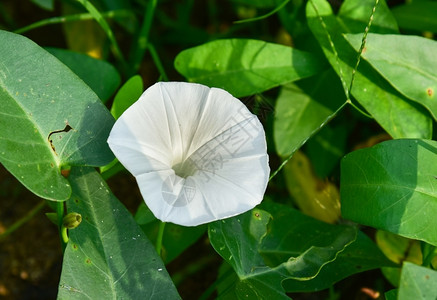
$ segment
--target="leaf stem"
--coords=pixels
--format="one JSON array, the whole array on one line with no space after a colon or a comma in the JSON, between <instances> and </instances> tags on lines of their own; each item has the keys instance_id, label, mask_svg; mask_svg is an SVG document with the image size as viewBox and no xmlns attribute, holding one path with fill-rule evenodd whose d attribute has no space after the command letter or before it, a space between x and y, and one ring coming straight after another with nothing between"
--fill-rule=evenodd
<instances>
[{"instance_id":1,"label":"leaf stem","mask_svg":"<svg viewBox=\"0 0 437 300\"><path fill-rule=\"evenodd\" d=\"M372 10L372 12L370 16L369 21L364 31L361 44L358 52L356 65L355 66L352 72L351 80L349 88L349 92L353 91L352 90L353 85L355 77L355 74L357 70L361 60L361 56L365 47L368 33L372 24L372 23L376 9L377 6L379 2L379 0L375 0L375 4Z\"/></svg>"},{"instance_id":2,"label":"leaf stem","mask_svg":"<svg viewBox=\"0 0 437 300\"><path fill-rule=\"evenodd\" d=\"M161 257L162 248L162 244L165 227L166 222L160 222L158 232L156 244L156 250L159 256Z\"/></svg>"},{"instance_id":3,"label":"leaf stem","mask_svg":"<svg viewBox=\"0 0 437 300\"><path fill-rule=\"evenodd\" d=\"M134 49L132 54L130 66L131 66L131 73L136 73L139 68L145 52L148 47L149 34L153 19L158 0L150 0L146 8L144 20L141 27L137 38L134 42L134 47L131 48Z\"/></svg>"},{"instance_id":4,"label":"leaf stem","mask_svg":"<svg viewBox=\"0 0 437 300\"><path fill-rule=\"evenodd\" d=\"M285 0L279 5L271 11L264 15L248 19L240 20L232 22L235 24L247 23L249 22L258 21L267 18L274 14L283 8L290 0Z\"/></svg>"},{"instance_id":5,"label":"leaf stem","mask_svg":"<svg viewBox=\"0 0 437 300\"><path fill-rule=\"evenodd\" d=\"M61 231L61 236L62 240L66 245L68 242L69 238L67 232L67 227L66 227L63 225L62 224Z\"/></svg>"},{"instance_id":6,"label":"leaf stem","mask_svg":"<svg viewBox=\"0 0 437 300\"><path fill-rule=\"evenodd\" d=\"M306 141L314 135L338 114L346 105L351 103L349 101L345 101L335 112L330 115L321 123L319 127L313 130L307 137L307 138L297 145L291 150L291 154L286 158L270 177L269 180L270 182L288 162L292 157L293 156L295 151L299 149L302 145L306 143Z\"/></svg>"},{"instance_id":7,"label":"leaf stem","mask_svg":"<svg viewBox=\"0 0 437 300\"><path fill-rule=\"evenodd\" d=\"M95 18L89 13L82 13L80 14L75 14L59 17L55 17L42 20L36 22L26 26L18 29L13 32L19 34L41 27L49 25L54 24L64 23L73 21L90 20ZM113 11L104 12L100 15L107 18L122 17L127 17L132 16L132 13L126 10L115 10Z\"/></svg>"},{"instance_id":8,"label":"leaf stem","mask_svg":"<svg viewBox=\"0 0 437 300\"><path fill-rule=\"evenodd\" d=\"M148 47L149 51L156 66L159 72L161 77L164 81L168 81L168 77L162 64L158 54L154 46L150 43L149 42Z\"/></svg>"},{"instance_id":9,"label":"leaf stem","mask_svg":"<svg viewBox=\"0 0 437 300\"><path fill-rule=\"evenodd\" d=\"M24 216L18 220L13 224L4 232L0 235L0 241L1 241L18 229L27 222L35 216L38 212L42 210L42 208L46 205L46 201L44 200L39 203L33 208Z\"/></svg>"},{"instance_id":10,"label":"leaf stem","mask_svg":"<svg viewBox=\"0 0 437 300\"><path fill-rule=\"evenodd\" d=\"M103 16L90 1L86 0L77 0L93 17L101 27L108 37L111 43L114 55L122 64L124 66L126 65L125 60L117 42L113 33L109 25L105 19L104 20Z\"/></svg>"},{"instance_id":11,"label":"leaf stem","mask_svg":"<svg viewBox=\"0 0 437 300\"><path fill-rule=\"evenodd\" d=\"M64 206L64 202L57 202L56 205L56 209L58 221L58 226L59 234L62 250L64 253L66 246L66 241L65 243L64 238L63 227L64 229L63 223L63 219L65 210ZM68 238L67 236L67 240L68 242Z\"/></svg>"}]
</instances>

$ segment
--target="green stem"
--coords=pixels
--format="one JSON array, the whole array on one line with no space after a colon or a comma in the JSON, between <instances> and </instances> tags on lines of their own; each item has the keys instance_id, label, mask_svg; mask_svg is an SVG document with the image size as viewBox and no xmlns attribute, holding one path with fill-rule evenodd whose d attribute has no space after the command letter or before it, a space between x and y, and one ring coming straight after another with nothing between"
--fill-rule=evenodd
<instances>
[{"instance_id":1,"label":"green stem","mask_svg":"<svg viewBox=\"0 0 437 300\"><path fill-rule=\"evenodd\" d=\"M373 119L373 116L365 112L356 105L349 99L348 101L347 99L348 104L350 104L353 108L366 117L371 118L369 119Z\"/></svg>"},{"instance_id":2,"label":"green stem","mask_svg":"<svg viewBox=\"0 0 437 300\"><path fill-rule=\"evenodd\" d=\"M152 44L149 43L148 46L149 51L156 66L161 76L161 77L164 81L168 81L168 76L167 76L163 66L157 52L155 48Z\"/></svg>"},{"instance_id":3,"label":"green stem","mask_svg":"<svg viewBox=\"0 0 437 300\"><path fill-rule=\"evenodd\" d=\"M159 256L161 256L162 248L162 244L165 227L166 222L160 222L159 226L157 239L156 244L156 250Z\"/></svg>"},{"instance_id":4,"label":"green stem","mask_svg":"<svg viewBox=\"0 0 437 300\"><path fill-rule=\"evenodd\" d=\"M76 14L59 17L55 17L42 20L39 21L18 29L13 32L19 34L41 27L49 25L54 24L64 23L74 21L90 20L95 18L89 13L84 13L80 14ZM102 13L101 15L106 18L123 17L127 17L132 16L132 13L126 10L113 10L115 11L110 11Z\"/></svg>"},{"instance_id":5,"label":"green stem","mask_svg":"<svg viewBox=\"0 0 437 300\"><path fill-rule=\"evenodd\" d=\"M58 224L59 234L62 250L64 253L66 246L66 242L64 241L63 230L64 225L63 227L64 208L64 202L57 202L56 205L56 209L58 220ZM67 240L68 242L68 237Z\"/></svg>"},{"instance_id":6,"label":"green stem","mask_svg":"<svg viewBox=\"0 0 437 300\"><path fill-rule=\"evenodd\" d=\"M86 0L77 0L79 3L83 5L85 9L89 12L101 27L108 37L111 43L114 55L122 64L124 67L126 64L123 55L120 49L113 33L109 25L105 19L104 19L102 14L92 5L90 1Z\"/></svg>"},{"instance_id":7,"label":"green stem","mask_svg":"<svg viewBox=\"0 0 437 300\"><path fill-rule=\"evenodd\" d=\"M356 64L352 72L351 80L349 88L349 92L353 91L352 90L353 85L355 77L355 72L356 74L359 64L360 64L361 56L365 47L368 33L372 24L372 23L376 9L377 5L378 7L379 0L375 0L375 4L372 10L371 17L370 15L369 21L364 31L360 48L358 52Z\"/></svg>"},{"instance_id":8,"label":"green stem","mask_svg":"<svg viewBox=\"0 0 437 300\"><path fill-rule=\"evenodd\" d=\"M61 229L61 236L62 240L66 245L68 242L69 238L67 232L67 228L64 226L62 226Z\"/></svg>"},{"instance_id":9,"label":"green stem","mask_svg":"<svg viewBox=\"0 0 437 300\"><path fill-rule=\"evenodd\" d=\"M136 73L140 66L140 64L143 58L148 45L149 34L153 19L158 0L150 0L146 8L145 17L139 32L138 37L135 41L134 47L131 49L135 49L131 58L131 74Z\"/></svg>"},{"instance_id":10,"label":"green stem","mask_svg":"<svg viewBox=\"0 0 437 300\"><path fill-rule=\"evenodd\" d=\"M345 101L334 113L330 115L321 123L319 127L312 131L308 137L299 144L294 147L291 151L291 153L281 164L270 177L269 181L273 179L279 172L288 162L292 157L293 156L295 151L301 147L306 141L314 135L322 128L340 112L346 105L350 103L349 101Z\"/></svg>"},{"instance_id":11,"label":"green stem","mask_svg":"<svg viewBox=\"0 0 437 300\"><path fill-rule=\"evenodd\" d=\"M0 235L0 241L1 241L9 235L11 234L18 229L36 215L46 204L45 200L44 200L39 203L31 210L24 216L18 220L13 224L4 232Z\"/></svg>"},{"instance_id":12,"label":"green stem","mask_svg":"<svg viewBox=\"0 0 437 300\"><path fill-rule=\"evenodd\" d=\"M243 20L235 21L234 24L238 24L250 22L261 20L266 18L274 14L283 8L290 0L285 0L278 6L267 14L261 16Z\"/></svg>"}]
</instances>

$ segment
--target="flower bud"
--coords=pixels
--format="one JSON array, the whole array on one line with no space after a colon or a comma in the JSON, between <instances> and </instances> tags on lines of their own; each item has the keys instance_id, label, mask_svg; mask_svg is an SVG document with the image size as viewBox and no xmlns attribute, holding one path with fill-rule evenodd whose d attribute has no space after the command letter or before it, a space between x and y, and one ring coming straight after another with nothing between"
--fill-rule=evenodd
<instances>
[{"instance_id":1,"label":"flower bud","mask_svg":"<svg viewBox=\"0 0 437 300\"><path fill-rule=\"evenodd\" d=\"M82 220L82 216L80 214L74 212L67 214L63 219L63 226L68 229L73 229L77 227L78 227Z\"/></svg>"}]
</instances>

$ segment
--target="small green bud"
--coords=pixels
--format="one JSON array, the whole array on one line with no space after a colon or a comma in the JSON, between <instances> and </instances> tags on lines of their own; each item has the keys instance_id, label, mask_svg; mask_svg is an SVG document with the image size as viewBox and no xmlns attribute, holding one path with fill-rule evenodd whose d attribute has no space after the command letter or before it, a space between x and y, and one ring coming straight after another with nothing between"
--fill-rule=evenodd
<instances>
[{"instance_id":1,"label":"small green bud","mask_svg":"<svg viewBox=\"0 0 437 300\"><path fill-rule=\"evenodd\" d=\"M67 214L63 219L63 226L68 229L73 229L77 227L78 227L82 220L82 216L80 214L74 212Z\"/></svg>"}]
</instances>

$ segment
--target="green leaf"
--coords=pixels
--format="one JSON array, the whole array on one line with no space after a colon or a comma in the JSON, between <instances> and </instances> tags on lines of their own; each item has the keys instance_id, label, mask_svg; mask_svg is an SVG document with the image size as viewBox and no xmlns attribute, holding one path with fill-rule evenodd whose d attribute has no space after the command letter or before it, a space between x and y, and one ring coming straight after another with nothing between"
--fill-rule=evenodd
<instances>
[{"instance_id":1,"label":"green leaf","mask_svg":"<svg viewBox=\"0 0 437 300\"><path fill-rule=\"evenodd\" d=\"M341 85L335 80L330 80L334 75L332 71L326 71L314 77L302 80L299 84L290 84L283 86L276 102L275 110L274 131L274 139L277 151L280 156L286 157L293 153L303 145L327 120L346 100L342 92Z\"/></svg>"},{"instance_id":2,"label":"green leaf","mask_svg":"<svg viewBox=\"0 0 437 300\"><path fill-rule=\"evenodd\" d=\"M434 56L437 50L437 42L426 38L416 36L392 35L368 34L367 39L366 47L362 55L387 81L403 95L425 106L431 113L436 120L437 116L437 76L435 71L437 68L437 61ZM361 42L361 34L351 35L347 34L346 38L355 49L359 49Z\"/></svg>"},{"instance_id":3,"label":"green leaf","mask_svg":"<svg viewBox=\"0 0 437 300\"><path fill-rule=\"evenodd\" d=\"M398 299L397 294L398 296L398 289L393 289L389 291L384 294L386 300L396 300Z\"/></svg>"},{"instance_id":4,"label":"green leaf","mask_svg":"<svg viewBox=\"0 0 437 300\"><path fill-rule=\"evenodd\" d=\"M214 41L182 51L175 59L175 69L190 81L204 84L208 86L223 88L236 97L241 97L251 95L265 91L277 86L311 76L321 71L324 66L317 58L310 53L302 51L285 46L257 40L243 39L225 39Z\"/></svg>"},{"instance_id":5,"label":"green leaf","mask_svg":"<svg viewBox=\"0 0 437 300\"><path fill-rule=\"evenodd\" d=\"M137 101L142 94L144 90L143 82L141 76L136 75L127 80L119 90L116 95L113 102L111 109L111 113L117 120L125 110L135 102Z\"/></svg>"},{"instance_id":6,"label":"green leaf","mask_svg":"<svg viewBox=\"0 0 437 300\"><path fill-rule=\"evenodd\" d=\"M355 74L355 78L352 91L352 94L358 101L393 138L431 138L431 119L424 111L403 97L368 66L364 65L362 61L358 70ZM357 53L345 39L342 33L353 30L341 26L334 15L328 2L324 0L313 0L308 2L306 9L308 22L309 27L319 42L328 60L335 71L342 81L344 90L348 91L352 77L352 73L357 61ZM405 122L406 118L415 122ZM370 31L374 30L372 26Z\"/></svg>"},{"instance_id":7,"label":"green leaf","mask_svg":"<svg viewBox=\"0 0 437 300\"><path fill-rule=\"evenodd\" d=\"M341 185L342 213L343 217L359 223L381 229L410 238L422 240L437 246L436 218L437 210L437 183L436 179L437 169L437 142L425 140L413 140L407 139L387 141L370 148L360 150L350 153L343 158L341 165Z\"/></svg>"},{"instance_id":8,"label":"green leaf","mask_svg":"<svg viewBox=\"0 0 437 300\"><path fill-rule=\"evenodd\" d=\"M356 239L356 229L348 226L338 226L336 231L330 235L317 233L318 238L309 242L306 237L310 231L314 233L315 229L311 227L313 221L321 224L325 224L304 216L294 210L290 209L294 213L303 218L304 222L300 219L287 218L284 229L293 228L285 233L286 239L291 238L304 239L306 243L295 243L300 248L290 256L284 257L268 267L262 256L278 247L276 238L268 239L271 231L267 231L267 225L270 221L274 226L276 219L271 220L271 215L267 212L259 209L255 209L239 216L209 224L209 235L211 243L216 251L232 266L238 277L232 288L228 289L227 293L234 294L240 299L255 297L265 299L272 297L276 299L287 299L281 283L284 279L291 278L301 282L315 278L325 266L333 262L343 250ZM284 241L284 232L281 231L281 242ZM298 232L295 226L304 230ZM285 208L281 207L279 211Z\"/></svg>"},{"instance_id":9,"label":"green leaf","mask_svg":"<svg viewBox=\"0 0 437 300\"><path fill-rule=\"evenodd\" d=\"M322 267L316 276L310 280L292 279L287 279L282 283L287 292L304 292L322 290L328 288L340 280L353 274L376 268L383 266L394 266L381 252L373 242L366 235L359 231L354 241L351 227L327 224L306 216L295 210L286 206L272 203L263 203L262 206L268 210L272 215L273 219L269 227L269 234L263 239L259 250L267 263L271 266L275 266L287 260L291 257L295 257L313 247L318 247L322 248L327 247L337 239L345 238L350 234L351 241L344 240L345 245L350 244L344 248L344 250L339 252L335 259L329 263L322 263Z\"/></svg>"},{"instance_id":10,"label":"green leaf","mask_svg":"<svg viewBox=\"0 0 437 300\"><path fill-rule=\"evenodd\" d=\"M57 48L46 48L46 50L57 58L67 66L93 90L103 102L106 102L113 94L120 84L120 76L115 68L110 64L105 61L96 59L84 54Z\"/></svg>"},{"instance_id":11,"label":"green leaf","mask_svg":"<svg viewBox=\"0 0 437 300\"><path fill-rule=\"evenodd\" d=\"M395 89L365 61L361 61L360 65L356 74L352 93L357 99L388 133L394 138L417 138L430 139L432 136L432 118L427 110L419 104L409 100Z\"/></svg>"},{"instance_id":12,"label":"green leaf","mask_svg":"<svg viewBox=\"0 0 437 300\"><path fill-rule=\"evenodd\" d=\"M348 131L350 124L349 119L347 124L344 122L337 126L326 125L312 138L306 143L306 152L310 160L313 164L315 173L322 178L327 178L332 172L336 166L338 166L340 160L345 154Z\"/></svg>"},{"instance_id":13,"label":"green leaf","mask_svg":"<svg viewBox=\"0 0 437 300\"><path fill-rule=\"evenodd\" d=\"M87 165L94 166L103 165L113 160L113 155L106 143L107 137L114 121L112 117L95 94L69 69L46 51L25 37L4 31L0 31L0 97L0 161L20 182L37 195L46 199L62 201L68 199L72 190L60 171L62 165Z\"/></svg>"},{"instance_id":14,"label":"green leaf","mask_svg":"<svg viewBox=\"0 0 437 300\"><path fill-rule=\"evenodd\" d=\"M365 29L369 22L370 17L375 6L375 0L345 0L341 6L337 18L340 24L342 24L351 32L364 32ZM399 33L399 31L396 20L388 7L385 0L379 0L374 13L370 31L378 33Z\"/></svg>"},{"instance_id":15,"label":"green leaf","mask_svg":"<svg viewBox=\"0 0 437 300\"><path fill-rule=\"evenodd\" d=\"M165 264L167 264L177 257L190 246L196 242L206 231L206 226L187 227L178 225L171 223L166 223L162 244L162 258ZM135 215L135 219L152 243L155 243L157 238L160 221L156 219L148 207L143 202L138 208L137 212Z\"/></svg>"},{"instance_id":16,"label":"green leaf","mask_svg":"<svg viewBox=\"0 0 437 300\"><path fill-rule=\"evenodd\" d=\"M210 223L208 232L211 243L215 250L231 265L238 276L238 280L234 281L234 286L226 291L227 294L231 293L239 299L255 299L273 297L272 299L289 299L285 294L281 285L281 281L285 277L278 272L267 267L257 250L259 242L262 236L266 234L267 226L270 219L270 214L264 211L257 209L253 210L239 216Z\"/></svg>"},{"instance_id":17,"label":"green leaf","mask_svg":"<svg viewBox=\"0 0 437 300\"><path fill-rule=\"evenodd\" d=\"M400 285L398 292L398 300L408 300L412 299L423 300L433 300L437 299L437 271L432 270L427 268L416 265L411 263L405 262L402 269Z\"/></svg>"},{"instance_id":18,"label":"green leaf","mask_svg":"<svg viewBox=\"0 0 437 300\"><path fill-rule=\"evenodd\" d=\"M414 1L404 4L393 7L392 12L401 28L423 31L430 31L436 33L437 31L437 3L434 1L430 1L422 0L420 1Z\"/></svg>"},{"instance_id":19,"label":"green leaf","mask_svg":"<svg viewBox=\"0 0 437 300\"><path fill-rule=\"evenodd\" d=\"M135 222L132 216L110 191L103 179L92 168L73 168L69 178L73 189L73 194L67 205L68 212L75 212L82 215L82 223L76 228L69 231L70 238L64 255L64 259L58 294L58 299L153 299L181 299L156 251L145 235Z\"/></svg>"}]
</instances>

